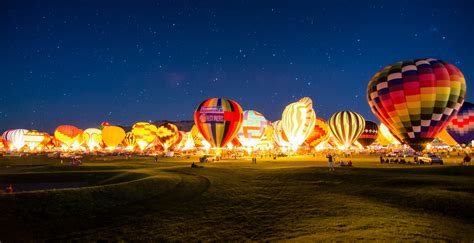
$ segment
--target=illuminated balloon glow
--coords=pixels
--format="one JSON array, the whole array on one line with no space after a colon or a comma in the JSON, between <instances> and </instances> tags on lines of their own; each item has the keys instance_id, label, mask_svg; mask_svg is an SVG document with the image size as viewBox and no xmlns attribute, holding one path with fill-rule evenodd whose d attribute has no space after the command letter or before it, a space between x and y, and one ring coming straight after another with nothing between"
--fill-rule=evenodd
<instances>
[{"instance_id":1,"label":"illuminated balloon glow","mask_svg":"<svg viewBox=\"0 0 474 243\"><path fill-rule=\"evenodd\" d=\"M133 150L137 144L137 142L133 133L132 132L128 132L125 137L123 141L123 144L127 150Z\"/></svg>"},{"instance_id":2,"label":"illuminated balloon glow","mask_svg":"<svg viewBox=\"0 0 474 243\"><path fill-rule=\"evenodd\" d=\"M157 128L157 138L164 149L166 151L173 145L178 138L179 136L179 131L176 125L168 122L161 125Z\"/></svg>"},{"instance_id":3,"label":"illuminated balloon glow","mask_svg":"<svg viewBox=\"0 0 474 243\"><path fill-rule=\"evenodd\" d=\"M197 108L194 114L194 121L199 131L212 147L217 148L223 147L235 137L240 128L243 121L243 114L242 109L239 104L232 100L221 98L212 98L202 102Z\"/></svg>"},{"instance_id":4,"label":"illuminated balloon glow","mask_svg":"<svg viewBox=\"0 0 474 243\"><path fill-rule=\"evenodd\" d=\"M470 144L474 139L474 104L468 102L464 102L464 103L456 116L451 121L447 127L447 131L459 144L466 145Z\"/></svg>"},{"instance_id":5,"label":"illuminated balloon glow","mask_svg":"<svg viewBox=\"0 0 474 243\"><path fill-rule=\"evenodd\" d=\"M329 127L326 122L322 119L318 117L317 119L316 117L316 122L313 129L311 133L305 141L305 144L309 146L310 147L315 147L321 143L324 142L329 139L330 134L330 130Z\"/></svg>"},{"instance_id":6,"label":"illuminated balloon glow","mask_svg":"<svg viewBox=\"0 0 474 243\"><path fill-rule=\"evenodd\" d=\"M64 149L74 149L74 150L78 149L80 145L82 142L82 135L83 131L80 129L74 126L68 125L62 125L57 127L54 133L54 137L60 142Z\"/></svg>"},{"instance_id":7,"label":"illuminated balloon glow","mask_svg":"<svg viewBox=\"0 0 474 243\"><path fill-rule=\"evenodd\" d=\"M389 129L386 125L382 123L379 127L379 130L381 137L382 138L388 142L390 144L396 145L400 145L401 144L399 140L394 136L393 135Z\"/></svg>"},{"instance_id":8,"label":"illuminated balloon glow","mask_svg":"<svg viewBox=\"0 0 474 243\"><path fill-rule=\"evenodd\" d=\"M404 61L401 61L385 67L373 76L368 85L367 98L372 111L390 130L396 137L417 151L423 150L427 143L431 142L449 123L452 117L455 116L463 103L466 92L466 83L463 75L457 67L444 61L429 58Z\"/></svg>"},{"instance_id":9,"label":"illuminated balloon glow","mask_svg":"<svg viewBox=\"0 0 474 243\"><path fill-rule=\"evenodd\" d=\"M139 122L135 124L134 124L132 128L132 133L135 137L137 144L142 151L148 147L153 144L153 143L157 137L157 129L155 125L145 122Z\"/></svg>"},{"instance_id":10,"label":"illuminated balloon glow","mask_svg":"<svg viewBox=\"0 0 474 243\"><path fill-rule=\"evenodd\" d=\"M345 148L349 148L359 137L363 133L365 125L365 121L363 117L359 114L355 112L347 111L341 111L343 112L338 112L332 115L328 122L331 132L334 136L340 145L344 146Z\"/></svg>"},{"instance_id":11,"label":"illuminated balloon glow","mask_svg":"<svg viewBox=\"0 0 474 243\"><path fill-rule=\"evenodd\" d=\"M24 147L25 145L25 139L24 135L29 131L25 129L14 129L12 130L8 130L3 133L2 136L3 139L7 145L9 149L18 150Z\"/></svg>"},{"instance_id":12,"label":"illuminated balloon glow","mask_svg":"<svg viewBox=\"0 0 474 243\"><path fill-rule=\"evenodd\" d=\"M243 121L241 127L238 132L236 137L241 144L246 147L254 147L258 144L265 134L268 122L262 114L253 110L243 111Z\"/></svg>"},{"instance_id":13,"label":"illuminated balloon glow","mask_svg":"<svg viewBox=\"0 0 474 243\"><path fill-rule=\"evenodd\" d=\"M290 144L286 135L282 127L282 124L280 120L276 120L278 121L273 122L272 126L273 130L273 132L272 136L274 141L278 146L283 147L289 147L290 145Z\"/></svg>"},{"instance_id":14,"label":"illuminated balloon glow","mask_svg":"<svg viewBox=\"0 0 474 243\"><path fill-rule=\"evenodd\" d=\"M94 128L89 128L83 131L83 143L91 150L98 149L101 147L102 139L102 132L100 129Z\"/></svg>"},{"instance_id":15,"label":"illuminated balloon glow","mask_svg":"<svg viewBox=\"0 0 474 243\"><path fill-rule=\"evenodd\" d=\"M39 132L35 130L31 130L33 131L29 131L24 134L24 141L25 143L28 147L30 151L39 150L41 149L42 145L45 141L45 137L46 137L45 133Z\"/></svg>"},{"instance_id":16,"label":"illuminated balloon glow","mask_svg":"<svg viewBox=\"0 0 474 243\"><path fill-rule=\"evenodd\" d=\"M447 145L452 146L454 146L458 144L455 140L445 129L439 133L437 138L438 138L444 143Z\"/></svg>"},{"instance_id":17,"label":"illuminated balloon glow","mask_svg":"<svg viewBox=\"0 0 474 243\"><path fill-rule=\"evenodd\" d=\"M316 114L313 108L311 98L305 97L297 102L292 103L287 106L284 110L282 114L282 118L281 123L284 131L293 150L295 150L306 140L313 130L316 123Z\"/></svg>"},{"instance_id":18,"label":"illuminated balloon glow","mask_svg":"<svg viewBox=\"0 0 474 243\"><path fill-rule=\"evenodd\" d=\"M357 141L363 146L368 146L372 144L378 138L378 134L379 130L378 126L375 122L369 121L365 121L365 125L363 133L360 135Z\"/></svg>"},{"instance_id":19,"label":"illuminated balloon glow","mask_svg":"<svg viewBox=\"0 0 474 243\"><path fill-rule=\"evenodd\" d=\"M105 145L109 150L113 150L114 149L119 145L121 144L126 135L126 134L123 128L116 126L105 126L102 131L102 139Z\"/></svg>"}]
</instances>

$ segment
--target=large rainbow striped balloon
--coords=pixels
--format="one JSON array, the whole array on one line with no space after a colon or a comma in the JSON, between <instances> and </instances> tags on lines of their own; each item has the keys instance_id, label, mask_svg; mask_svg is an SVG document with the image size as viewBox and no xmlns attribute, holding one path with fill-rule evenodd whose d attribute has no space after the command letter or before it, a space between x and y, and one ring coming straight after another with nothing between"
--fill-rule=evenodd
<instances>
[{"instance_id":1,"label":"large rainbow striped balloon","mask_svg":"<svg viewBox=\"0 0 474 243\"><path fill-rule=\"evenodd\" d=\"M313 130L316 122L316 114L313 108L312 100L308 97L305 97L300 100L296 102L289 104L284 110L282 114L282 127L287 137L290 144L294 149L303 143Z\"/></svg>"},{"instance_id":2,"label":"large rainbow striped balloon","mask_svg":"<svg viewBox=\"0 0 474 243\"><path fill-rule=\"evenodd\" d=\"M243 122L241 128L237 134L237 138L242 145L246 147L253 147L257 145L265 134L268 122L264 116L260 113L256 111L252 110L248 110L243 112Z\"/></svg>"},{"instance_id":3,"label":"large rainbow striped balloon","mask_svg":"<svg viewBox=\"0 0 474 243\"><path fill-rule=\"evenodd\" d=\"M446 129L449 134L460 144L468 145L470 143L474 140L474 104L465 101L456 117L452 119Z\"/></svg>"},{"instance_id":4,"label":"large rainbow striped balloon","mask_svg":"<svg viewBox=\"0 0 474 243\"><path fill-rule=\"evenodd\" d=\"M233 100L221 98L211 98L202 102L196 109L194 116L195 123L199 131L212 147L217 148L223 147L233 139L236 135L241 126L243 119L243 112L241 106Z\"/></svg>"},{"instance_id":5,"label":"large rainbow striped balloon","mask_svg":"<svg viewBox=\"0 0 474 243\"><path fill-rule=\"evenodd\" d=\"M343 112L338 112L332 115L328 122L331 132L339 143L347 148L351 146L358 138L363 132L365 127L365 121L363 117L359 114L355 112L347 111L341 111Z\"/></svg>"},{"instance_id":6,"label":"large rainbow striped balloon","mask_svg":"<svg viewBox=\"0 0 474 243\"><path fill-rule=\"evenodd\" d=\"M453 65L438 59L426 58L428 59L420 59L401 61L385 67L373 76L368 85L367 94L368 102L373 112L390 130L396 137L418 151L424 149L426 144L432 141L448 124L453 116L456 115L462 104L466 93L466 85L464 77L460 70Z\"/></svg>"}]
</instances>

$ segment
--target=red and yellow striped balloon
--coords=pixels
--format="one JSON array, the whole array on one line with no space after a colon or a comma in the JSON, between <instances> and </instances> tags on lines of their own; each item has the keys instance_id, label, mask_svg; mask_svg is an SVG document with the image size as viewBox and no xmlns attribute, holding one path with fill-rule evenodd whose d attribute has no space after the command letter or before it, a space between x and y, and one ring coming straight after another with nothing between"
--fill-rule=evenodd
<instances>
[{"instance_id":1,"label":"red and yellow striped balloon","mask_svg":"<svg viewBox=\"0 0 474 243\"><path fill-rule=\"evenodd\" d=\"M194 114L194 120L198 129L205 139L209 142L212 147L217 148L223 147L235 137L241 126L243 119L243 112L241 106L233 100L221 98L212 98L204 101L198 106Z\"/></svg>"},{"instance_id":2,"label":"red and yellow striped balloon","mask_svg":"<svg viewBox=\"0 0 474 243\"><path fill-rule=\"evenodd\" d=\"M82 139L82 135L83 131L80 129L74 126L68 125L61 125L56 128L56 129L54 133L55 138L63 145L66 147L71 147L73 144L77 145L81 143Z\"/></svg>"},{"instance_id":3,"label":"red and yellow striped balloon","mask_svg":"<svg viewBox=\"0 0 474 243\"><path fill-rule=\"evenodd\" d=\"M323 119L318 117L317 119L316 117L316 123L311 133L305 141L305 145L306 144L311 147L314 147L323 142L329 139L330 134L330 130L328 125L327 124Z\"/></svg>"}]
</instances>

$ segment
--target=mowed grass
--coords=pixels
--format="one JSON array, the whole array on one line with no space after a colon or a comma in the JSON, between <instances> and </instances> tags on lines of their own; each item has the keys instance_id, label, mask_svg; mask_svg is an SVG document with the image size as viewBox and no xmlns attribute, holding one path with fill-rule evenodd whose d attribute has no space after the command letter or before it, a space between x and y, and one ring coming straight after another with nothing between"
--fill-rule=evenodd
<instances>
[{"instance_id":1,"label":"mowed grass","mask_svg":"<svg viewBox=\"0 0 474 243\"><path fill-rule=\"evenodd\" d=\"M336 167L336 172L329 172L325 158L317 156L278 158L258 158L257 164L251 164L250 159L228 160L204 164L205 168L190 168L190 163L198 158L161 158L158 164L152 158L136 157L129 160L119 157L101 159L85 158L83 166L71 167L65 160L62 165L59 159L37 158L0 158L0 183L42 182L46 180L63 181L88 181L87 187L56 190L46 190L0 195L0 206L4 212L0 218L0 240L64 240L68 239L89 240L105 239L109 240L232 241L254 240L259 241L295 240L300 241L333 240L453 240L474 241L474 166L458 166L459 157L448 158L444 166L378 164L378 157L365 155L351 158L354 168Z\"/></svg>"}]
</instances>

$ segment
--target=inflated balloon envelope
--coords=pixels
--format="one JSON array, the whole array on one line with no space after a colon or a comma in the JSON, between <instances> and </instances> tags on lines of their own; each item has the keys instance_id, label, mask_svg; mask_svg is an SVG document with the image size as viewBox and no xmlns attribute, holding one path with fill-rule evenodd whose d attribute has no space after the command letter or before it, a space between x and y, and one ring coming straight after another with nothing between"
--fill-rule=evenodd
<instances>
[{"instance_id":1,"label":"inflated balloon envelope","mask_svg":"<svg viewBox=\"0 0 474 243\"><path fill-rule=\"evenodd\" d=\"M457 113L463 103L466 92L466 83L463 75L459 69L453 65L444 61L431 58L424 58L397 62L384 68L375 74L369 82L367 92L368 103L375 115L389 128L393 135L419 152L440 133Z\"/></svg>"},{"instance_id":2,"label":"inflated balloon envelope","mask_svg":"<svg viewBox=\"0 0 474 243\"><path fill-rule=\"evenodd\" d=\"M197 107L194 116L195 124L202 135L210 144L214 148L222 148L234 138L241 126L243 119L243 111L239 104L233 100L221 98L212 98L204 101Z\"/></svg>"}]
</instances>

